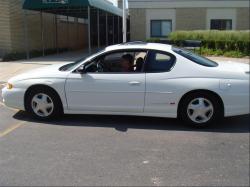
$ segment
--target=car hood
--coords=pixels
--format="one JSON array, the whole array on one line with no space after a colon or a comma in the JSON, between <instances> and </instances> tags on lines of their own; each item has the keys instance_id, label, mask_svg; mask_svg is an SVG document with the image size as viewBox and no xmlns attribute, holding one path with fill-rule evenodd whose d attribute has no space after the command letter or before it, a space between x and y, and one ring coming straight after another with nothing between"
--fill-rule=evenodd
<instances>
[{"instance_id":1,"label":"car hood","mask_svg":"<svg viewBox=\"0 0 250 187\"><path fill-rule=\"evenodd\" d=\"M67 74L67 72L61 71L58 69L64 65L69 64L67 63L62 63L64 64L49 65L45 67L34 69L23 73L13 77L7 82L11 82L11 83L15 82L30 79L48 78L65 78L65 74Z\"/></svg>"}]
</instances>

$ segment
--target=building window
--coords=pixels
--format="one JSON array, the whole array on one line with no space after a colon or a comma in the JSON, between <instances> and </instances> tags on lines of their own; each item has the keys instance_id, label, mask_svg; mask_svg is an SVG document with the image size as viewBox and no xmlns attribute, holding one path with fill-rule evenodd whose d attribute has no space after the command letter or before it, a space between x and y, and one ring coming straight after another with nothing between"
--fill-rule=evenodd
<instances>
[{"instance_id":1,"label":"building window","mask_svg":"<svg viewBox=\"0 0 250 187\"><path fill-rule=\"evenodd\" d=\"M210 23L210 29L213 30L232 30L232 20L228 19L212 19Z\"/></svg>"},{"instance_id":2,"label":"building window","mask_svg":"<svg viewBox=\"0 0 250 187\"><path fill-rule=\"evenodd\" d=\"M172 20L151 20L151 37L165 37L169 35L172 31Z\"/></svg>"}]
</instances>

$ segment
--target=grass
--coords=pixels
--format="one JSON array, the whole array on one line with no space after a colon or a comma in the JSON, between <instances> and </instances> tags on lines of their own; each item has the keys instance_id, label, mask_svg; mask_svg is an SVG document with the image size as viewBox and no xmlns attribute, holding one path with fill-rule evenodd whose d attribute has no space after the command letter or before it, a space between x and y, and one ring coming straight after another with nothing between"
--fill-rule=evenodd
<instances>
[{"instance_id":1,"label":"grass","mask_svg":"<svg viewBox=\"0 0 250 187\"><path fill-rule=\"evenodd\" d=\"M206 48L202 48L201 50L201 54L204 56L222 56L227 57L238 58L242 58L247 56L247 55L241 52L237 51L225 51L218 49L218 50ZM198 51L197 52L198 54Z\"/></svg>"}]
</instances>

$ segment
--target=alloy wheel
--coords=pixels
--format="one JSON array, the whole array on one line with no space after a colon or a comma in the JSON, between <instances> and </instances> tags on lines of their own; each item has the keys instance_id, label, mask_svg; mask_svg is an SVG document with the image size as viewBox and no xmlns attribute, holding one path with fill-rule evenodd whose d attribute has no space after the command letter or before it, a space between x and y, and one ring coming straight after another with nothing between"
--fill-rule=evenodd
<instances>
[{"instance_id":1,"label":"alloy wheel","mask_svg":"<svg viewBox=\"0 0 250 187\"><path fill-rule=\"evenodd\" d=\"M35 114L41 117L47 117L51 115L54 109L54 104L52 99L51 98L51 97L44 93L39 93L35 95L34 96L31 101L32 110L33 110Z\"/></svg>"},{"instance_id":2,"label":"alloy wheel","mask_svg":"<svg viewBox=\"0 0 250 187\"><path fill-rule=\"evenodd\" d=\"M214 113L214 108L212 102L205 98L203 98L199 97L201 98L196 98L191 101L188 105L187 110L188 117L194 122L199 124L208 122L212 117Z\"/></svg>"}]
</instances>

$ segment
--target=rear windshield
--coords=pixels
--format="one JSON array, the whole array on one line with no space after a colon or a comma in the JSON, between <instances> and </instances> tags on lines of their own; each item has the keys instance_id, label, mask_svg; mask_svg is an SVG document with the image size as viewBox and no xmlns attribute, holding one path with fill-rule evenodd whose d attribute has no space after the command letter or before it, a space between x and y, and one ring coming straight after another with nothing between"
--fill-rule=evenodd
<instances>
[{"instance_id":1,"label":"rear windshield","mask_svg":"<svg viewBox=\"0 0 250 187\"><path fill-rule=\"evenodd\" d=\"M211 60L204 57L198 55L189 51L177 48L173 48L173 51L178 54L198 64L203 66L210 67L217 67L218 65L217 63Z\"/></svg>"}]
</instances>

